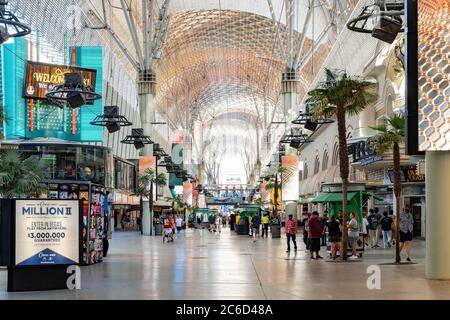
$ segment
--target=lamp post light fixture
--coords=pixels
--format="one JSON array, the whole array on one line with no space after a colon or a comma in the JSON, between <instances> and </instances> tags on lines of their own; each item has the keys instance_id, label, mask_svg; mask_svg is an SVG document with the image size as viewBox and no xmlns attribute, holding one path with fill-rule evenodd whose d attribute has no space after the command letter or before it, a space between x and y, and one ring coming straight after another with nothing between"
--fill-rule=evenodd
<instances>
[{"instance_id":1,"label":"lamp post light fixture","mask_svg":"<svg viewBox=\"0 0 450 320\"><path fill-rule=\"evenodd\" d=\"M315 107L311 104L306 104L305 107L305 111L300 113L297 119L293 120L291 124L303 125L305 129L309 130L310 131L314 131L317 129L318 125L329 124L334 122L334 120L330 118L319 118L315 119L312 110Z\"/></svg>"},{"instance_id":2,"label":"lamp post light fixture","mask_svg":"<svg viewBox=\"0 0 450 320\"><path fill-rule=\"evenodd\" d=\"M104 114L96 117L90 124L96 126L101 126L106 127L109 133L113 133L119 131L121 127L127 126L131 126L133 124L127 120L125 116L119 114L117 106L104 106Z\"/></svg>"},{"instance_id":3,"label":"lamp post light fixture","mask_svg":"<svg viewBox=\"0 0 450 320\"><path fill-rule=\"evenodd\" d=\"M399 33L404 32L402 15L404 17L404 1L386 0L375 0L373 4L364 7L362 12L355 18L350 20L347 24L347 28L352 31L362 33L372 34L372 37L388 43L393 43Z\"/></svg>"},{"instance_id":4,"label":"lamp post light fixture","mask_svg":"<svg viewBox=\"0 0 450 320\"><path fill-rule=\"evenodd\" d=\"M153 144L153 142L150 138L150 137L144 135L144 131L141 127L136 129L132 129L132 135L128 135L125 139L121 141L121 143L126 144L133 144L137 150L141 149L145 147L145 145L152 144Z\"/></svg>"},{"instance_id":5,"label":"lamp post light fixture","mask_svg":"<svg viewBox=\"0 0 450 320\"><path fill-rule=\"evenodd\" d=\"M70 72L65 74L64 75L64 84L58 85L54 87L54 89L46 93L46 96L49 102L55 103L58 107L62 107L66 104L70 106L74 109L78 108L86 104L93 104L94 101L103 98L99 93L95 93L93 88L89 86L84 86L84 79L81 73L75 72Z\"/></svg>"},{"instance_id":6,"label":"lamp post light fixture","mask_svg":"<svg viewBox=\"0 0 450 320\"><path fill-rule=\"evenodd\" d=\"M25 36L31 33L31 27L19 21L19 19L10 11L6 9L7 1L0 1L0 44L4 43L10 38L20 37Z\"/></svg>"}]
</instances>

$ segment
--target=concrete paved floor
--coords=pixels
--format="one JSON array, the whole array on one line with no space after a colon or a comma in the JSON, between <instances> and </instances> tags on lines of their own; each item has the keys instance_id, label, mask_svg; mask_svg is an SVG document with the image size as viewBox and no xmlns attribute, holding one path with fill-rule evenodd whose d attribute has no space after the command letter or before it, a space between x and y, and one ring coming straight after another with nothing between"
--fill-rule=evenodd
<instances>
[{"instance_id":1,"label":"concrete paved floor","mask_svg":"<svg viewBox=\"0 0 450 320\"><path fill-rule=\"evenodd\" d=\"M434 281L424 279L424 260L425 242L421 240L414 240L412 254L415 264L398 266L388 265L381 265L381 290L367 290L367 266L393 261L393 249L368 249L361 261L342 263L309 260L309 253L305 252L303 243L299 244L299 253L287 255L285 251L285 239L261 239L255 243L248 236L239 236L225 228L222 234L211 234L204 230L188 230L185 234L181 234L174 243L163 244L160 237L145 237L133 232L115 232L110 243L110 251L104 263L82 268L82 289L75 291L58 291L15 293L6 293L6 271L0 271L0 299L184 299L286 299L450 299L450 281ZM327 256L323 248L322 256Z\"/></svg>"}]
</instances>

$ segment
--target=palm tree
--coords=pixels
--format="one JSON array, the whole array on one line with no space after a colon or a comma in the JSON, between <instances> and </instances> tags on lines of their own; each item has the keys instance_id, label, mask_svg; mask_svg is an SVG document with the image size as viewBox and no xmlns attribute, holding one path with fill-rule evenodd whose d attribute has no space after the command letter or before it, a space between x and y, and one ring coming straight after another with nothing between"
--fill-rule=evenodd
<instances>
[{"instance_id":1,"label":"palm tree","mask_svg":"<svg viewBox=\"0 0 450 320\"><path fill-rule=\"evenodd\" d=\"M377 101L377 95L375 94L376 84L354 77L350 77L345 73L341 76L337 75L329 69L325 69L327 81L308 93L309 97L306 102L314 105L313 114L313 120L336 116L338 129L339 156L340 174L342 181L342 195L343 227L342 248L347 248L347 193L349 173L349 165L347 149L346 115L353 116L357 115L367 107L371 103ZM344 261L348 259L346 250L342 250L343 252L342 257Z\"/></svg>"},{"instance_id":2,"label":"palm tree","mask_svg":"<svg viewBox=\"0 0 450 320\"><path fill-rule=\"evenodd\" d=\"M399 233L400 223L399 223L401 200L401 192L402 188L401 181L400 154L400 144L403 143L405 135L405 120L404 115L399 114L387 119L385 123L371 128L379 132L378 134L368 139L368 145L374 149L377 153L381 155L390 150L394 151L393 152L394 182L394 192L396 199L396 221L395 226L396 232L395 236L396 246L396 263L400 263Z\"/></svg>"},{"instance_id":3,"label":"palm tree","mask_svg":"<svg viewBox=\"0 0 450 320\"><path fill-rule=\"evenodd\" d=\"M150 169L146 169L143 175L139 179L138 185L134 194L141 197L141 204L142 202L142 197L146 197L149 201L150 223L150 235L154 234L153 233L153 185L160 186L160 185L164 186L167 182L166 175L163 173L157 174L154 170ZM143 212L143 210L140 211Z\"/></svg>"},{"instance_id":4,"label":"palm tree","mask_svg":"<svg viewBox=\"0 0 450 320\"><path fill-rule=\"evenodd\" d=\"M13 149L2 150L0 154L0 196L7 198L16 198L23 197L27 198L34 194L37 196L47 188L43 182L45 175L46 165L42 160L38 160L34 157L29 157L27 158L17 150Z\"/></svg>"}]
</instances>

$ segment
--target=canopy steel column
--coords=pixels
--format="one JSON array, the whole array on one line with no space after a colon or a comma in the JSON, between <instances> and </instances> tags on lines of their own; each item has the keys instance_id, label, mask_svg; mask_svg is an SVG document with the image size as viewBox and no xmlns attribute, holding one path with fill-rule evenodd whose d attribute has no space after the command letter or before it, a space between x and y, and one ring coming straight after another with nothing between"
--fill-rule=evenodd
<instances>
[{"instance_id":1,"label":"canopy steel column","mask_svg":"<svg viewBox=\"0 0 450 320\"><path fill-rule=\"evenodd\" d=\"M426 157L426 229L426 277L430 279L446 280L450 280L450 245L450 234L448 231L450 224L450 216L448 210L450 206L450 187L448 182L450 181L450 151L426 151Z\"/></svg>"},{"instance_id":2,"label":"canopy steel column","mask_svg":"<svg viewBox=\"0 0 450 320\"><path fill-rule=\"evenodd\" d=\"M141 124L144 131L144 135L152 137L153 135L153 124L155 121L155 95L156 79L155 74L151 71L139 71L138 86L139 104L140 110ZM142 229L144 235L153 235L153 212L150 212L148 204L144 203L142 207ZM140 154L142 156L153 156L153 145L145 145Z\"/></svg>"}]
</instances>

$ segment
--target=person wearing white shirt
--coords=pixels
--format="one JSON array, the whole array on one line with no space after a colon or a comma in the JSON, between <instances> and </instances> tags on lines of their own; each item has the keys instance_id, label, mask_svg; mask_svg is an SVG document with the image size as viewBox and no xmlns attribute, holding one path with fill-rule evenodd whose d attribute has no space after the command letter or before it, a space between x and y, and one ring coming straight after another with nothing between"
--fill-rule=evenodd
<instances>
[{"instance_id":1,"label":"person wearing white shirt","mask_svg":"<svg viewBox=\"0 0 450 320\"><path fill-rule=\"evenodd\" d=\"M182 229L183 220L179 215L176 219L176 223L177 233L180 233Z\"/></svg>"}]
</instances>

